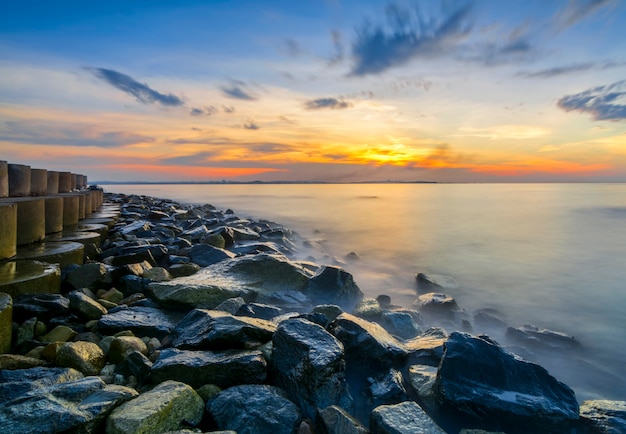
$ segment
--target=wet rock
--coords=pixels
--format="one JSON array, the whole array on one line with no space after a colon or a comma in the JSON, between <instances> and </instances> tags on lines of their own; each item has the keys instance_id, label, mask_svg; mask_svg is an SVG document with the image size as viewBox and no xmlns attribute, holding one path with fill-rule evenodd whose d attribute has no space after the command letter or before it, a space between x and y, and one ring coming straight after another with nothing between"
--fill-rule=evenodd
<instances>
[{"instance_id":1,"label":"wet rock","mask_svg":"<svg viewBox=\"0 0 626 434\"><path fill-rule=\"evenodd\" d=\"M316 303L325 303L336 304L345 308L351 308L363 298L363 294L355 282L352 275L340 267L326 266L319 270L310 280L306 292L309 297Z\"/></svg>"},{"instance_id":2,"label":"wet rock","mask_svg":"<svg viewBox=\"0 0 626 434\"><path fill-rule=\"evenodd\" d=\"M233 297L235 298L228 299L218 305L215 310L223 311L234 315L240 308L246 304L245 300L241 297Z\"/></svg>"},{"instance_id":3,"label":"wet rock","mask_svg":"<svg viewBox=\"0 0 626 434\"><path fill-rule=\"evenodd\" d=\"M301 318L296 318L281 322L272 339L273 345L273 351L271 367L275 383L284 390L289 398L301 409L304 417L315 419L318 408L324 408L331 405L338 405L345 408L350 408L352 404L352 398L349 394L345 378L345 362L343 358L343 345L322 327Z\"/></svg>"},{"instance_id":4,"label":"wet rock","mask_svg":"<svg viewBox=\"0 0 626 434\"><path fill-rule=\"evenodd\" d=\"M76 335L76 331L69 327L63 325L59 325L54 328L41 338L42 342L66 342L72 339Z\"/></svg>"},{"instance_id":5,"label":"wet rock","mask_svg":"<svg viewBox=\"0 0 626 434\"><path fill-rule=\"evenodd\" d=\"M15 334L16 339L15 343L17 347L21 346L23 344L28 341L32 340L34 337L34 332L35 326L37 322L37 318L33 317L20 325ZM11 328L8 331L8 336L11 337Z\"/></svg>"},{"instance_id":6,"label":"wet rock","mask_svg":"<svg viewBox=\"0 0 626 434\"><path fill-rule=\"evenodd\" d=\"M295 404L288 400L280 389L272 386L262 385L242 385L229 388L222 392L207 404L207 410L216 422L219 429L233 430L240 434L274 433L279 434L293 434L299 427L301 419L298 409Z\"/></svg>"},{"instance_id":7,"label":"wet rock","mask_svg":"<svg viewBox=\"0 0 626 434\"><path fill-rule=\"evenodd\" d=\"M13 300L7 293L0 293L0 354L2 354L10 351L12 343L12 330L13 308Z\"/></svg>"},{"instance_id":8,"label":"wet rock","mask_svg":"<svg viewBox=\"0 0 626 434\"><path fill-rule=\"evenodd\" d=\"M445 294L432 292L422 295L414 302L414 307L419 309L420 314L424 315L430 318L435 317L449 319L453 318L455 313L460 311L455 299Z\"/></svg>"},{"instance_id":9,"label":"wet rock","mask_svg":"<svg viewBox=\"0 0 626 434\"><path fill-rule=\"evenodd\" d=\"M63 344L58 348L56 356L56 364L61 367L66 367L75 369L86 375L97 375L104 366L106 361L104 353L98 345L93 343L80 341L78 342L67 342Z\"/></svg>"},{"instance_id":10,"label":"wet rock","mask_svg":"<svg viewBox=\"0 0 626 434\"><path fill-rule=\"evenodd\" d=\"M107 420L106 429L107 434L131 434L143 432L163 432L180 429L188 424L197 425L203 416L204 403L198 394L190 387L184 383L172 381L166 381L153 389L117 407L110 415Z\"/></svg>"},{"instance_id":11,"label":"wet rock","mask_svg":"<svg viewBox=\"0 0 626 434\"><path fill-rule=\"evenodd\" d=\"M99 293L99 298L113 303L118 303L124 298L124 294L120 291L115 288L111 288L103 293Z\"/></svg>"},{"instance_id":12,"label":"wet rock","mask_svg":"<svg viewBox=\"0 0 626 434\"><path fill-rule=\"evenodd\" d=\"M190 256L192 261L202 267L206 267L217 263L224 260L233 258L236 256L232 252L205 244L195 244L190 251Z\"/></svg>"},{"instance_id":13,"label":"wet rock","mask_svg":"<svg viewBox=\"0 0 626 434\"><path fill-rule=\"evenodd\" d=\"M402 339L407 339L412 338L423 332L417 323L414 318L418 314L412 315L411 313L404 311L384 311L379 321L380 323L389 333Z\"/></svg>"},{"instance_id":14,"label":"wet rock","mask_svg":"<svg viewBox=\"0 0 626 434\"><path fill-rule=\"evenodd\" d=\"M33 368L11 370L7 369L0 370L0 404L17 398L28 392L42 388L65 382L77 380L83 378L83 374L76 370L68 368L59 368L31 367Z\"/></svg>"},{"instance_id":15,"label":"wet rock","mask_svg":"<svg viewBox=\"0 0 626 434\"><path fill-rule=\"evenodd\" d=\"M142 352L135 350L127 354L125 358L120 362L117 365L114 372L128 378L133 375L138 381L140 386L147 383L153 364Z\"/></svg>"},{"instance_id":16,"label":"wet rock","mask_svg":"<svg viewBox=\"0 0 626 434\"><path fill-rule=\"evenodd\" d=\"M0 406L0 425L5 432L13 434L31 434L36 426L37 433L53 433L66 432L85 433L102 432L107 415L119 404L138 395L134 390L119 386L107 386L99 377L88 377L44 386L29 390Z\"/></svg>"},{"instance_id":17,"label":"wet rock","mask_svg":"<svg viewBox=\"0 0 626 434\"><path fill-rule=\"evenodd\" d=\"M368 380L367 394L373 407L386 404L395 404L403 401L407 399L407 393L404 387L402 374L398 370L390 369L387 373L374 377L369 377Z\"/></svg>"},{"instance_id":18,"label":"wet rock","mask_svg":"<svg viewBox=\"0 0 626 434\"><path fill-rule=\"evenodd\" d=\"M36 317L40 320L46 322L55 317L66 315L69 311L69 300L65 297L59 294L35 294L31 295L23 295L14 299L13 310L14 321L21 323L29 318Z\"/></svg>"},{"instance_id":19,"label":"wet rock","mask_svg":"<svg viewBox=\"0 0 626 434\"><path fill-rule=\"evenodd\" d=\"M319 416L327 433L330 434L367 434L370 432L360 422L343 409L340 407L332 405L319 411Z\"/></svg>"},{"instance_id":20,"label":"wet rock","mask_svg":"<svg viewBox=\"0 0 626 434\"><path fill-rule=\"evenodd\" d=\"M315 313L319 313L323 314L326 318L328 322L334 321L337 317L343 313L343 311L340 306L335 305L325 304L323 305L318 305L314 307L313 312Z\"/></svg>"},{"instance_id":21,"label":"wet rock","mask_svg":"<svg viewBox=\"0 0 626 434\"><path fill-rule=\"evenodd\" d=\"M352 312L353 315L366 319L371 321L380 319L382 315L382 309L377 299L371 298L365 298L358 302Z\"/></svg>"},{"instance_id":22,"label":"wet rock","mask_svg":"<svg viewBox=\"0 0 626 434\"><path fill-rule=\"evenodd\" d=\"M434 411L437 406L435 389L434 388L437 372L437 368L432 366L424 365L411 365L408 370L408 382L427 411Z\"/></svg>"},{"instance_id":23,"label":"wet rock","mask_svg":"<svg viewBox=\"0 0 626 434\"><path fill-rule=\"evenodd\" d=\"M346 313L343 313L328 326L330 332L341 341L345 349L346 359L349 365L354 365L354 369L362 369L372 372L383 372L392 367L398 367L404 364L407 357L407 353L404 346L379 325Z\"/></svg>"},{"instance_id":24,"label":"wet rock","mask_svg":"<svg viewBox=\"0 0 626 434\"><path fill-rule=\"evenodd\" d=\"M539 328L532 325L525 325L518 328L509 327L506 332L506 338L512 342L539 350L550 351L571 351L581 349L581 344L576 338L567 335L563 333Z\"/></svg>"},{"instance_id":25,"label":"wet rock","mask_svg":"<svg viewBox=\"0 0 626 434\"><path fill-rule=\"evenodd\" d=\"M494 310L480 310L475 313L473 318L474 320L475 329L478 331L501 331L507 329L507 324L503 320L498 317L498 312Z\"/></svg>"},{"instance_id":26,"label":"wet rock","mask_svg":"<svg viewBox=\"0 0 626 434\"><path fill-rule=\"evenodd\" d=\"M581 423L586 430L590 433L607 434L618 434L626 432L626 401L591 400L583 402L580 408Z\"/></svg>"},{"instance_id":27,"label":"wet rock","mask_svg":"<svg viewBox=\"0 0 626 434\"><path fill-rule=\"evenodd\" d=\"M108 358L112 363L117 364L121 362L133 351L138 351L144 355L148 356L148 350L147 346L142 339L132 336L120 336L114 338L111 342L107 354Z\"/></svg>"},{"instance_id":28,"label":"wet rock","mask_svg":"<svg viewBox=\"0 0 626 434\"><path fill-rule=\"evenodd\" d=\"M80 265L72 270L67 274L66 281L75 289L77 289L89 287L89 288L94 287L105 279L107 272L106 266L101 263L96 262Z\"/></svg>"},{"instance_id":29,"label":"wet rock","mask_svg":"<svg viewBox=\"0 0 626 434\"><path fill-rule=\"evenodd\" d=\"M131 330L135 335L151 337L162 339L173 331L176 325L182 317L179 313L165 311L154 307L148 307L119 307L105 315L98 321L98 330L104 334L112 335L125 330Z\"/></svg>"},{"instance_id":30,"label":"wet rock","mask_svg":"<svg viewBox=\"0 0 626 434\"><path fill-rule=\"evenodd\" d=\"M460 286L456 280L450 276L445 275L435 274L417 273L416 279L418 287L421 291L426 292L438 291L442 289L458 289Z\"/></svg>"},{"instance_id":31,"label":"wet rock","mask_svg":"<svg viewBox=\"0 0 626 434\"><path fill-rule=\"evenodd\" d=\"M77 291L73 291L68 294L68 298L70 302L70 309L86 320L97 320L107 313L107 310L103 306L93 299L81 292Z\"/></svg>"},{"instance_id":32,"label":"wet rock","mask_svg":"<svg viewBox=\"0 0 626 434\"><path fill-rule=\"evenodd\" d=\"M438 426L421 408L418 404L412 401L408 401L393 405L382 405L373 410L370 419L370 429L372 433L381 434L413 434L417 433L440 434L445 434L445 431Z\"/></svg>"},{"instance_id":33,"label":"wet rock","mask_svg":"<svg viewBox=\"0 0 626 434\"><path fill-rule=\"evenodd\" d=\"M151 281L159 282L172 280L172 277L169 272L165 269L161 267L154 267L148 270L143 273L142 277Z\"/></svg>"},{"instance_id":34,"label":"wet rock","mask_svg":"<svg viewBox=\"0 0 626 434\"><path fill-rule=\"evenodd\" d=\"M172 333L172 345L178 349L209 350L244 348L253 343L264 343L272 340L272 335L276 330L276 324L265 320L246 317L236 317L224 311L196 309L185 316Z\"/></svg>"},{"instance_id":35,"label":"wet rock","mask_svg":"<svg viewBox=\"0 0 626 434\"><path fill-rule=\"evenodd\" d=\"M0 372L4 370L27 369L46 365L46 361L35 358L14 354L0 354Z\"/></svg>"},{"instance_id":36,"label":"wet rock","mask_svg":"<svg viewBox=\"0 0 626 434\"><path fill-rule=\"evenodd\" d=\"M470 419L478 428L511 432L530 432L558 427L563 430L578 419L579 408L574 392L567 386L559 382L542 367L519 358L507 352L486 337L476 337L463 333L453 332L445 344L444 355L440 364L435 387L438 399L444 409Z\"/></svg>"},{"instance_id":37,"label":"wet rock","mask_svg":"<svg viewBox=\"0 0 626 434\"><path fill-rule=\"evenodd\" d=\"M409 354L409 361L413 364L424 364L432 366L438 366L444 353L444 345L448 338L448 334L441 328L434 327L427 330L420 335L412 339L404 341L404 345Z\"/></svg>"},{"instance_id":38,"label":"wet rock","mask_svg":"<svg viewBox=\"0 0 626 434\"><path fill-rule=\"evenodd\" d=\"M216 351L190 351L174 349L162 349L159 356L152 368L151 381L156 383L171 379L172 380L183 381L193 387L197 387L211 383L223 388L239 384L254 384L263 383L267 377L267 362L260 351L240 351L236 350Z\"/></svg>"},{"instance_id":39,"label":"wet rock","mask_svg":"<svg viewBox=\"0 0 626 434\"><path fill-rule=\"evenodd\" d=\"M266 320L270 320L282 314L282 310L275 306L265 304L255 303L249 303L242 306L237 310L236 315L239 316L244 316Z\"/></svg>"},{"instance_id":40,"label":"wet rock","mask_svg":"<svg viewBox=\"0 0 626 434\"><path fill-rule=\"evenodd\" d=\"M183 277L192 275L199 271L201 268L200 266L194 263L179 263L170 266L168 270L173 278L179 277Z\"/></svg>"}]
</instances>

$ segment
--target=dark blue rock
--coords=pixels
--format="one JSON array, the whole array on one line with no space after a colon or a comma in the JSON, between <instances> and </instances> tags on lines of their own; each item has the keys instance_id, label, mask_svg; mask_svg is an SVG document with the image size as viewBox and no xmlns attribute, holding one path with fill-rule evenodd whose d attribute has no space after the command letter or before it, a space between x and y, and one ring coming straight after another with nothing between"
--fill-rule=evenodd
<instances>
[{"instance_id":1,"label":"dark blue rock","mask_svg":"<svg viewBox=\"0 0 626 434\"><path fill-rule=\"evenodd\" d=\"M215 264L224 260L234 258L235 254L226 250L215 247L205 244L198 244L191 247L190 254L191 260L202 267L204 267Z\"/></svg>"},{"instance_id":2,"label":"dark blue rock","mask_svg":"<svg viewBox=\"0 0 626 434\"><path fill-rule=\"evenodd\" d=\"M309 284L306 293L315 303L336 304L342 307L350 308L363 298L363 294L355 282L351 274L339 267L329 266L325 266L309 280Z\"/></svg>"},{"instance_id":3,"label":"dark blue rock","mask_svg":"<svg viewBox=\"0 0 626 434\"><path fill-rule=\"evenodd\" d=\"M103 334L107 335L112 335L121 331L129 330L138 336L144 336L162 339L173 331L176 325L182 318L181 314L174 312L170 312L151 307L133 306L131 307L121 307L113 312L103 316L98 322L98 330Z\"/></svg>"},{"instance_id":4,"label":"dark blue rock","mask_svg":"<svg viewBox=\"0 0 626 434\"><path fill-rule=\"evenodd\" d=\"M32 295L23 295L18 297L13 300L13 321L21 323L33 317L37 317L41 321L45 322L55 317L69 314L69 299L59 294L34 294Z\"/></svg>"}]
</instances>

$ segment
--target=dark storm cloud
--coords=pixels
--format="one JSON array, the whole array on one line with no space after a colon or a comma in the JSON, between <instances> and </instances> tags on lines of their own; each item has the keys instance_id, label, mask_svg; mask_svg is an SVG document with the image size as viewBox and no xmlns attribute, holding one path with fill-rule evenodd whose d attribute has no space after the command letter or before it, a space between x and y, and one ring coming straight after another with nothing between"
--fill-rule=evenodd
<instances>
[{"instance_id":1,"label":"dark storm cloud","mask_svg":"<svg viewBox=\"0 0 626 434\"><path fill-rule=\"evenodd\" d=\"M394 3L387 4L386 15L388 23L386 27L373 25L369 23L364 24L357 33L357 37L352 48L354 63L350 74L356 76L381 73L390 68L405 64L414 58L423 57L436 57L448 52L467 36L471 29L468 19L473 5L468 1L453 9L442 8L441 12L436 16L425 13L416 4L412 10L406 9Z\"/></svg>"},{"instance_id":2,"label":"dark storm cloud","mask_svg":"<svg viewBox=\"0 0 626 434\"><path fill-rule=\"evenodd\" d=\"M183 100L172 94L163 94L151 88L146 84L137 81L128 75L110 69L90 67L84 68L91 72L95 76L118 89L136 98L137 101L144 104L149 104L158 103L164 106L182 106L185 104Z\"/></svg>"},{"instance_id":3,"label":"dark storm cloud","mask_svg":"<svg viewBox=\"0 0 626 434\"><path fill-rule=\"evenodd\" d=\"M596 87L573 95L568 95L561 98L557 103L558 107L566 111L576 111L591 114L594 120L626 120L626 79L609 85Z\"/></svg>"},{"instance_id":4,"label":"dark storm cloud","mask_svg":"<svg viewBox=\"0 0 626 434\"><path fill-rule=\"evenodd\" d=\"M222 86L221 89L224 95L231 98L245 100L257 100L256 96L245 87L247 87L246 83L240 80L233 80L229 86Z\"/></svg>"},{"instance_id":5,"label":"dark storm cloud","mask_svg":"<svg viewBox=\"0 0 626 434\"><path fill-rule=\"evenodd\" d=\"M350 107L353 105L349 102L345 101L341 99L334 98L328 97L330 98L319 98L311 100L305 102L305 108L309 110L326 109L345 109Z\"/></svg>"}]
</instances>

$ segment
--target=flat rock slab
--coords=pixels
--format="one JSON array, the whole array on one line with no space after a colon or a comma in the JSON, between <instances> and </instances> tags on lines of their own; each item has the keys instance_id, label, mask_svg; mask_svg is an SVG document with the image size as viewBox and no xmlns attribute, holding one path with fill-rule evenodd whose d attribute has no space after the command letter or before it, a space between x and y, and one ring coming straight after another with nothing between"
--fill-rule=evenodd
<instances>
[{"instance_id":1,"label":"flat rock slab","mask_svg":"<svg viewBox=\"0 0 626 434\"><path fill-rule=\"evenodd\" d=\"M154 337L158 339L162 339L173 331L177 324L182 318L182 314L175 312L171 312L152 307L137 306L135 307L121 307L114 311L102 316L98 322L98 328L101 333L112 335L122 331L131 330L136 336L141 336Z\"/></svg>"},{"instance_id":2,"label":"flat rock slab","mask_svg":"<svg viewBox=\"0 0 626 434\"><path fill-rule=\"evenodd\" d=\"M84 261L84 245L78 242L60 241L44 242L18 247L16 259L30 259L50 263L58 263L61 268L74 264L82 264Z\"/></svg>"}]
</instances>

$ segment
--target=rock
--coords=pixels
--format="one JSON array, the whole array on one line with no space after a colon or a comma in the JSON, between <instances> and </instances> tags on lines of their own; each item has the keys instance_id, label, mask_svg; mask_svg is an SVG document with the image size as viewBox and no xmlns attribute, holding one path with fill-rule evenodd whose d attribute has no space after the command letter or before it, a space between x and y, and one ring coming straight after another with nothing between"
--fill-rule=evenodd
<instances>
[{"instance_id":1,"label":"rock","mask_svg":"<svg viewBox=\"0 0 626 434\"><path fill-rule=\"evenodd\" d=\"M343 313L343 311L340 306L334 305L326 304L324 305L318 305L314 307L313 312L315 313L319 313L323 314L326 318L328 322L334 321L339 315Z\"/></svg>"},{"instance_id":2,"label":"rock","mask_svg":"<svg viewBox=\"0 0 626 434\"><path fill-rule=\"evenodd\" d=\"M150 269L143 272L142 278L152 281L156 282L167 281L172 280L172 276L170 274L167 270L161 267L154 267Z\"/></svg>"},{"instance_id":3,"label":"rock","mask_svg":"<svg viewBox=\"0 0 626 434\"><path fill-rule=\"evenodd\" d=\"M121 362L133 351L138 351L144 355L148 356L148 348L142 339L132 336L120 336L114 338L110 343L107 355L111 363L117 364Z\"/></svg>"},{"instance_id":4,"label":"rock","mask_svg":"<svg viewBox=\"0 0 626 434\"><path fill-rule=\"evenodd\" d=\"M404 341L404 345L409 354L409 361L413 364L424 364L437 367L443 357L444 345L448 338L448 334L441 328L434 327L427 330L420 335L412 339Z\"/></svg>"},{"instance_id":5,"label":"rock","mask_svg":"<svg viewBox=\"0 0 626 434\"><path fill-rule=\"evenodd\" d=\"M237 317L225 312L214 310L193 309L177 326L172 333L172 342L173 346L180 349L195 350L212 350L245 348L252 343L264 343L271 340L276 328L274 323L260 319L245 317Z\"/></svg>"},{"instance_id":6,"label":"rock","mask_svg":"<svg viewBox=\"0 0 626 434\"><path fill-rule=\"evenodd\" d=\"M206 384L197 389L196 388L197 393L201 396L204 401L207 402L219 394L219 393L223 390L217 386L213 384Z\"/></svg>"},{"instance_id":7,"label":"rock","mask_svg":"<svg viewBox=\"0 0 626 434\"><path fill-rule=\"evenodd\" d=\"M46 365L46 362L43 360L25 356L13 354L0 354L0 372L3 370L7 370L26 369Z\"/></svg>"},{"instance_id":8,"label":"rock","mask_svg":"<svg viewBox=\"0 0 626 434\"><path fill-rule=\"evenodd\" d=\"M542 367L519 358L503 349L494 342L485 337L474 337L465 333L453 332L447 340L443 357L440 363L435 387L438 400L444 409L470 419L477 428L519 432L532 432L538 430L548 430L557 426L563 430L578 419L579 409L574 392L567 386L559 382Z\"/></svg>"},{"instance_id":9,"label":"rock","mask_svg":"<svg viewBox=\"0 0 626 434\"><path fill-rule=\"evenodd\" d=\"M436 395L434 387L437 373L437 368L432 366L424 365L411 365L408 370L408 381L409 383L427 411L433 411L437 408Z\"/></svg>"},{"instance_id":10,"label":"rock","mask_svg":"<svg viewBox=\"0 0 626 434\"><path fill-rule=\"evenodd\" d=\"M458 289L460 286L456 280L450 276L437 274L432 274L418 273L416 277L418 288L427 292L438 291L442 289Z\"/></svg>"},{"instance_id":11,"label":"rock","mask_svg":"<svg viewBox=\"0 0 626 434\"><path fill-rule=\"evenodd\" d=\"M105 365L105 357L104 353L98 345L93 343L80 341L78 342L67 342L63 344L58 348L56 356L56 364L61 367L66 367L75 369L86 375L98 375L100 371Z\"/></svg>"},{"instance_id":12,"label":"rock","mask_svg":"<svg viewBox=\"0 0 626 434\"><path fill-rule=\"evenodd\" d=\"M127 354L125 358L120 362L117 365L114 372L128 378L133 375L138 381L140 386L141 385L145 384L148 380L153 364L142 352L135 350Z\"/></svg>"},{"instance_id":13,"label":"rock","mask_svg":"<svg viewBox=\"0 0 626 434\"><path fill-rule=\"evenodd\" d=\"M420 313L430 318L440 318L449 319L453 318L455 313L460 311L455 299L445 294L432 292L419 296L418 298L414 303L414 307L418 309Z\"/></svg>"},{"instance_id":14,"label":"rock","mask_svg":"<svg viewBox=\"0 0 626 434\"><path fill-rule=\"evenodd\" d=\"M102 432L106 416L119 404L137 395L134 390L119 386L107 386L99 377L89 377L39 387L26 391L20 396L9 401L0 407L0 425L5 432L13 434L31 434L35 428L37 433L58 433L62 432L85 433Z\"/></svg>"},{"instance_id":15,"label":"rock","mask_svg":"<svg viewBox=\"0 0 626 434\"><path fill-rule=\"evenodd\" d=\"M367 389L367 393L373 406L377 406L385 404L395 404L403 401L407 399L407 393L404 387L402 374L398 370L390 369L387 373L374 377L370 377L367 379L369 384Z\"/></svg>"},{"instance_id":16,"label":"rock","mask_svg":"<svg viewBox=\"0 0 626 434\"><path fill-rule=\"evenodd\" d=\"M518 328L508 327L506 333L506 338L515 343L530 347L537 350L550 351L566 351L581 350L581 344L573 337L560 332L553 331L545 329L541 329L535 326L528 324Z\"/></svg>"},{"instance_id":17,"label":"rock","mask_svg":"<svg viewBox=\"0 0 626 434\"><path fill-rule=\"evenodd\" d=\"M135 335L151 337L162 339L173 331L176 325L182 317L179 313L165 311L152 307L121 307L103 316L98 322L98 329L101 333L112 335L125 330L131 330Z\"/></svg>"},{"instance_id":18,"label":"rock","mask_svg":"<svg viewBox=\"0 0 626 434\"><path fill-rule=\"evenodd\" d=\"M365 298L358 302L352 312L353 315L366 319L371 321L380 319L382 313L382 309L377 299L371 298Z\"/></svg>"},{"instance_id":19,"label":"rock","mask_svg":"<svg viewBox=\"0 0 626 434\"><path fill-rule=\"evenodd\" d=\"M94 287L105 278L107 271L106 267L103 263L94 262L80 265L73 269L67 274L66 281L75 289Z\"/></svg>"},{"instance_id":20,"label":"rock","mask_svg":"<svg viewBox=\"0 0 626 434\"><path fill-rule=\"evenodd\" d=\"M319 416L328 434L369 434L368 430L346 411L340 407L333 405L319 411Z\"/></svg>"},{"instance_id":21,"label":"rock","mask_svg":"<svg viewBox=\"0 0 626 434\"><path fill-rule=\"evenodd\" d=\"M33 339L34 337L34 332L35 326L38 318L34 317L21 324L20 326L15 334L16 336L16 342L15 342L18 347L24 343ZM11 335L11 329L9 329L9 338Z\"/></svg>"},{"instance_id":22,"label":"rock","mask_svg":"<svg viewBox=\"0 0 626 434\"><path fill-rule=\"evenodd\" d=\"M29 318L36 317L42 321L48 321L54 317L65 315L69 313L69 300L65 297L59 294L34 294L32 295L23 295L14 299L13 310L14 321L18 322L22 322Z\"/></svg>"},{"instance_id":23,"label":"rock","mask_svg":"<svg viewBox=\"0 0 626 434\"><path fill-rule=\"evenodd\" d=\"M110 288L110 289L100 294L99 292L99 298L106 300L113 303L118 303L124 298L124 294L120 291L115 288Z\"/></svg>"},{"instance_id":24,"label":"rock","mask_svg":"<svg viewBox=\"0 0 626 434\"><path fill-rule=\"evenodd\" d=\"M50 331L44 336L41 338L42 342L66 342L72 339L77 333L71 328L63 325L59 325Z\"/></svg>"},{"instance_id":25,"label":"rock","mask_svg":"<svg viewBox=\"0 0 626 434\"><path fill-rule=\"evenodd\" d=\"M202 268L194 263L180 263L176 264L170 266L168 270L170 274L173 278L189 276L194 274Z\"/></svg>"},{"instance_id":26,"label":"rock","mask_svg":"<svg viewBox=\"0 0 626 434\"><path fill-rule=\"evenodd\" d=\"M626 432L626 401L591 400L589 401L584 401L580 407L581 422L590 433L607 434L618 434Z\"/></svg>"},{"instance_id":27,"label":"rock","mask_svg":"<svg viewBox=\"0 0 626 434\"><path fill-rule=\"evenodd\" d=\"M11 370L7 369L0 370L0 404L17 398L31 391L61 383L80 379L84 377L82 373L73 369L67 368L56 368L35 367L31 368Z\"/></svg>"},{"instance_id":28,"label":"rock","mask_svg":"<svg viewBox=\"0 0 626 434\"><path fill-rule=\"evenodd\" d=\"M190 251L190 256L192 261L202 267L206 267L217 263L224 260L234 258L236 255L229 251L206 244L195 244Z\"/></svg>"},{"instance_id":29,"label":"rock","mask_svg":"<svg viewBox=\"0 0 626 434\"><path fill-rule=\"evenodd\" d=\"M407 353L403 345L394 338L379 325L346 313L343 313L329 325L329 331L344 344L347 363L356 369L368 371L372 373L383 372L392 367L399 367L403 365L407 357Z\"/></svg>"},{"instance_id":30,"label":"rock","mask_svg":"<svg viewBox=\"0 0 626 434\"><path fill-rule=\"evenodd\" d=\"M203 417L204 403L198 394L190 387L183 383L172 381L167 381L114 409L106 421L106 434L127 434L157 432L163 432L180 429L186 424L197 425Z\"/></svg>"},{"instance_id":31,"label":"rock","mask_svg":"<svg viewBox=\"0 0 626 434\"><path fill-rule=\"evenodd\" d=\"M349 394L345 378L345 362L343 356L343 345L322 327L301 318L295 318L281 322L272 339L273 345L273 352L271 364L274 381L301 410L304 417L314 420L316 416L318 408L324 408L331 405L338 405L345 408L350 408L352 404L352 398Z\"/></svg>"},{"instance_id":32,"label":"rock","mask_svg":"<svg viewBox=\"0 0 626 434\"><path fill-rule=\"evenodd\" d=\"M269 298L277 292L287 290L304 290L308 283L309 272L304 268L293 263L281 256L260 254L253 256L245 256L223 261L204 268L192 276L178 278L168 282L151 283L150 288L157 300L163 304L212 309L227 299L240 296L249 301L254 293L259 297Z\"/></svg>"},{"instance_id":33,"label":"rock","mask_svg":"<svg viewBox=\"0 0 626 434\"><path fill-rule=\"evenodd\" d=\"M163 349L152 368L151 381L156 383L168 380L183 381L193 387L197 387L211 383L223 388L241 384L254 384L263 383L267 377L267 362L260 351L240 351L236 350L216 351L190 351L174 349Z\"/></svg>"},{"instance_id":34,"label":"rock","mask_svg":"<svg viewBox=\"0 0 626 434\"><path fill-rule=\"evenodd\" d=\"M68 294L68 298L70 302L70 309L83 318L87 320L97 320L107 313L107 311L101 304L79 291L73 291Z\"/></svg>"},{"instance_id":35,"label":"rock","mask_svg":"<svg viewBox=\"0 0 626 434\"><path fill-rule=\"evenodd\" d=\"M363 298L363 294L355 282L351 274L339 267L329 266L325 266L314 275L310 280L307 288L306 293L315 303L325 303L336 304L344 308L351 308Z\"/></svg>"},{"instance_id":36,"label":"rock","mask_svg":"<svg viewBox=\"0 0 626 434\"><path fill-rule=\"evenodd\" d=\"M404 311L384 311L380 319L380 323L389 333L402 339L407 339L412 338L418 335L422 332L414 317L411 313Z\"/></svg>"},{"instance_id":37,"label":"rock","mask_svg":"<svg viewBox=\"0 0 626 434\"><path fill-rule=\"evenodd\" d=\"M242 306L236 313L237 316L242 316L255 318L267 320L271 320L276 317L282 314L282 310L276 306L258 303L249 303Z\"/></svg>"},{"instance_id":38,"label":"rock","mask_svg":"<svg viewBox=\"0 0 626 434\"><path fill-rule=\"evenodd\" d=\"M241 297L233 297L235 298L228 299L218 305L215 310L223 311L234 315L240 308L246 304L245 300Z\"/></svg>"},{"instance_id":39,"label":"rock","mask_svg":"<svg viewBox=\"0 0 626 434\"><path fill-rule=\"evenodd\" d=\"M8 294L0 292L0 355L10 351L12 343L12 331L13 309L13 300Z\"/></svg>"},{"instance_id":40,"label":"rock","mask_svg":"<svg viewBox=\"0 0 626 434\"><path fill-rule=\"evenodd\" d=\"M445 434L445 431L438 426L421 408L418 404L412 401L407 401L393 405L383 405L376 408L372 411L370 422L370 429L372 433L379 434L415 434L419 433L436 434Z\"/></svg>"},{"instance_id":41,"label":"rock","mask_svg":"<svg viewBox=\"0 0 626 434\"><path fill-rule=\"evenodd\" d=\"M264 385L242 385L233 387L223 391L207 404L207 410L216 422L219 429L233 430L240 434L274 433L279 434L292 434L296 432L301 420L297 406L287 399L282 391L276 387Z\"/></svg>"}]
</instances>

